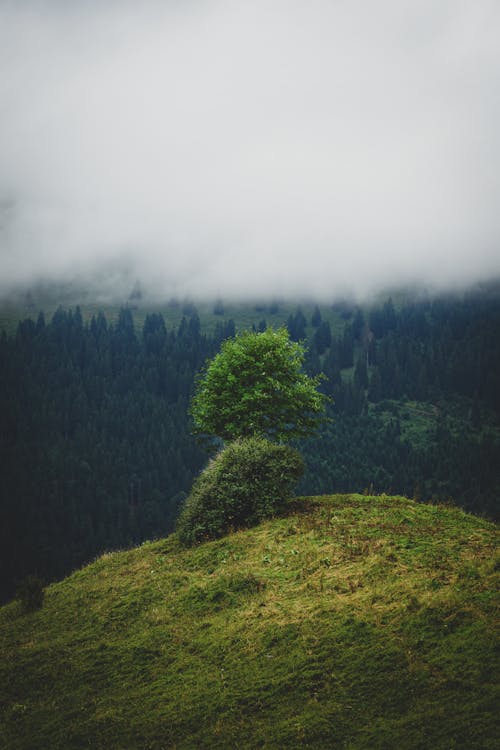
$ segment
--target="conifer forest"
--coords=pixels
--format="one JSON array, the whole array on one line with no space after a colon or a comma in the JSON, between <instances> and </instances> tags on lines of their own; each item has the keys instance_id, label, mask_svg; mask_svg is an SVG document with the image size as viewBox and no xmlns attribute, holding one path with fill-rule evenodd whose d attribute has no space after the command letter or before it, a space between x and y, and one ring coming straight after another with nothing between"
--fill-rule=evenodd
<instances>
[{"instance_id":1,"label":"conifer forest","mask_svg":"<svg viewBox=\"0 0 500 750\"><path fill-rule=\"evenodd\" d=\"M43 313L20 321L15 332L0 334L0 439L1 495L0 544L1 600L11 598L17 582L27 575L37 575L47 582L58 579L107 550L124 548L172 532L180 507L213 447L193 437L188 407L196 375L224 340L240 330L239 320L227 317L220 301L216 304L217 325L206 327L192 304L178 325L168 326L161 312L149 312L138 325L131 307L124 307L112 322L103 312L84 317L79 307L60 308L46 319ZM317 435L299 445L306 463L306 474L296 490L301 495L342 492L391 493L425 501L453 503L477 514L493 518L500 485L500 296L495 288L488 293L381 302L368 308L346 303L335 304L336 327L318 305L307 316L299 305L292 308L286 323L292 339L307 342L306 371L312 375L324 374L320 389L329 397L326 419ZM260 331L275 324L276 304L259 307Z\"/></svg>"}]
</instances>

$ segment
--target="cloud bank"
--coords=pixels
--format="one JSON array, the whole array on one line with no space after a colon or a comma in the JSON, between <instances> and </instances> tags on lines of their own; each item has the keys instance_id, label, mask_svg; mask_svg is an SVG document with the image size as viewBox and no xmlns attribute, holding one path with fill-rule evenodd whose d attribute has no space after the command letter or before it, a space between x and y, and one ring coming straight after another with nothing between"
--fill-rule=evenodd
<instances>
[{"instance_id":1,"label":"cloud bank","mask_svg":"<svg viewBox=\"0 0 500 750\"><path fill-rule=\"evenodd\" d=\"M375 4L359 0L253 0L193 0L161 2L27 0L0 4L0 290L39 279L77 278L125 264L144 284L160 293L239 296L305 294L327 297L350 291L361 295L387 285L415 283L456 285L500 275L500 4L495 0L384 0Z\"/></svg>"}]
</instances>

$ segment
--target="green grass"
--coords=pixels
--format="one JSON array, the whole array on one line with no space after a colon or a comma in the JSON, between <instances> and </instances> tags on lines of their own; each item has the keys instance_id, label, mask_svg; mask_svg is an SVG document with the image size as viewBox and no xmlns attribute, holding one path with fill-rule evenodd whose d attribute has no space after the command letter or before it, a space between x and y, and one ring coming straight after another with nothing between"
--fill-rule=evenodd
<instances>
[{"instance_id":1,"label":"green grass","mask_svg":"<svg viewBox=\"0 0 500 750\"><path fill-rule=\"evenodd\" d=\"M127 551L107 554L65 580L47 587L43 609L26 615L14 601L0 610L1 653L0 684L0 747L12 749L133 748L285 748L406 749L497 748L495 709L498 705L495 615L498 583L494 524L450 507L423 505L398 497L335 496L291 501L290 515L188 550L182 549L174 536Z\"/></svg>"},{"instance_id":2,"label":"green grass","mask_svg":"<svg viewBox=\"0 0 500 750\"><path fill-rule=\"evenodd\" d=\"M494 412L480 405L480 418L475 426L471 423L470 412L472 404L472 400L461 396L452 396L436 404L421 401L411 401L404 398L400 400L385 400L369 405L370 413L378 417L383 425L387 425L395 418L399 420L402 438L408 441L412 447L420 449L427 447L433 443L435 431L440 422L449 432L452 437L457 438L465 434L471 439L478 440L483 436L487 434L496 440L500 440L500 432Z\"/></svg>"},{"instance_id":3,"label":"green grass","mask_svg":"<svg viewBox=\"0 0 500 750\"><path fill-rule=\"evenodd\" d=\"M378 417L385 426L395 419L399 420L402 438L407 440L413 447L422 448L426 447L433 438L439 416L439 409L433 404L425 402L410 401L406 399L398 400L385 400L375 404L370 404L370 412ZM463 427L469 427L470 420L467 421Z\"/></svg>"}]
</instances>

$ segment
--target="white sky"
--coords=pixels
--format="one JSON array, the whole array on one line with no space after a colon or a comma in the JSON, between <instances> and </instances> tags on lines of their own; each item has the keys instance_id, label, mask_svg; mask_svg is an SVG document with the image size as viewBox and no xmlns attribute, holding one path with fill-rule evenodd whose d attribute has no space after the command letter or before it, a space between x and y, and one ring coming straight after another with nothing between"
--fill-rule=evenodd
<instances>
[{"instance_id":1,"label":"white sky","mask_svg":"<svg viewBox=\"0 0 500 750\"><path fill-rule=\"evenodd\" d=\"M116 260L157 292L203 295L310 294L326 298L349 290L361 294L386 286L416 282L449 286L500 276L500 4L497 0L213 0L154 1L82 0L0 0L0 289L42 278L73 278L93 272L109 274Z\"/></svg>"}]
</instances>

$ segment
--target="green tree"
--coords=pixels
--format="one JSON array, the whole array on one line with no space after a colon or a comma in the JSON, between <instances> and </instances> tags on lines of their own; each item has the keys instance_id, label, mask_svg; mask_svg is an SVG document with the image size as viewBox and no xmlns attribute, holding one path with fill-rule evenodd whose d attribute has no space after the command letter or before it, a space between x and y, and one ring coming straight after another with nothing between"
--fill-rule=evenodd
<instances>
[{"instance_id":1,"label":"green tree","mask_svg":"<svg viewBox=\"0 0 500 750\"><path fill-rule=\"evenodd\" d=\"M312 315L311 322L312 326L316 328L321 324L322 320L322 318L320 310L317 304Z\"/></svg>"},{"instance_id":2,"label":"green tree","mask_svg":"<svg viewBox=\"0 0 500 750\"><path fill-rule=\"evenodd\" d=\"M321 321L318 325L315 333L313 338L314 344L316 348L319 355L321 355L331 346L332 340L330 325L327 321Z\"/></svg>"},{"instance_id":3,"label":"green tree","mask_svg":"<svg viewBox=\"0 0 500 750\"><path fill-rule=\"evenodd\" d=\"M191 412L197 432L212 434L226 440L258 435L280 442L307 436L316 428L321 418L326 397L317 390L320 378L311 378L302 371L305 350L302 344L291 341L287 330L282 328L277 330L271 329L258 333L244 333L223 343L220 352L210 361L198 381L191 405Z\"/></svg>"}]
</instances>

